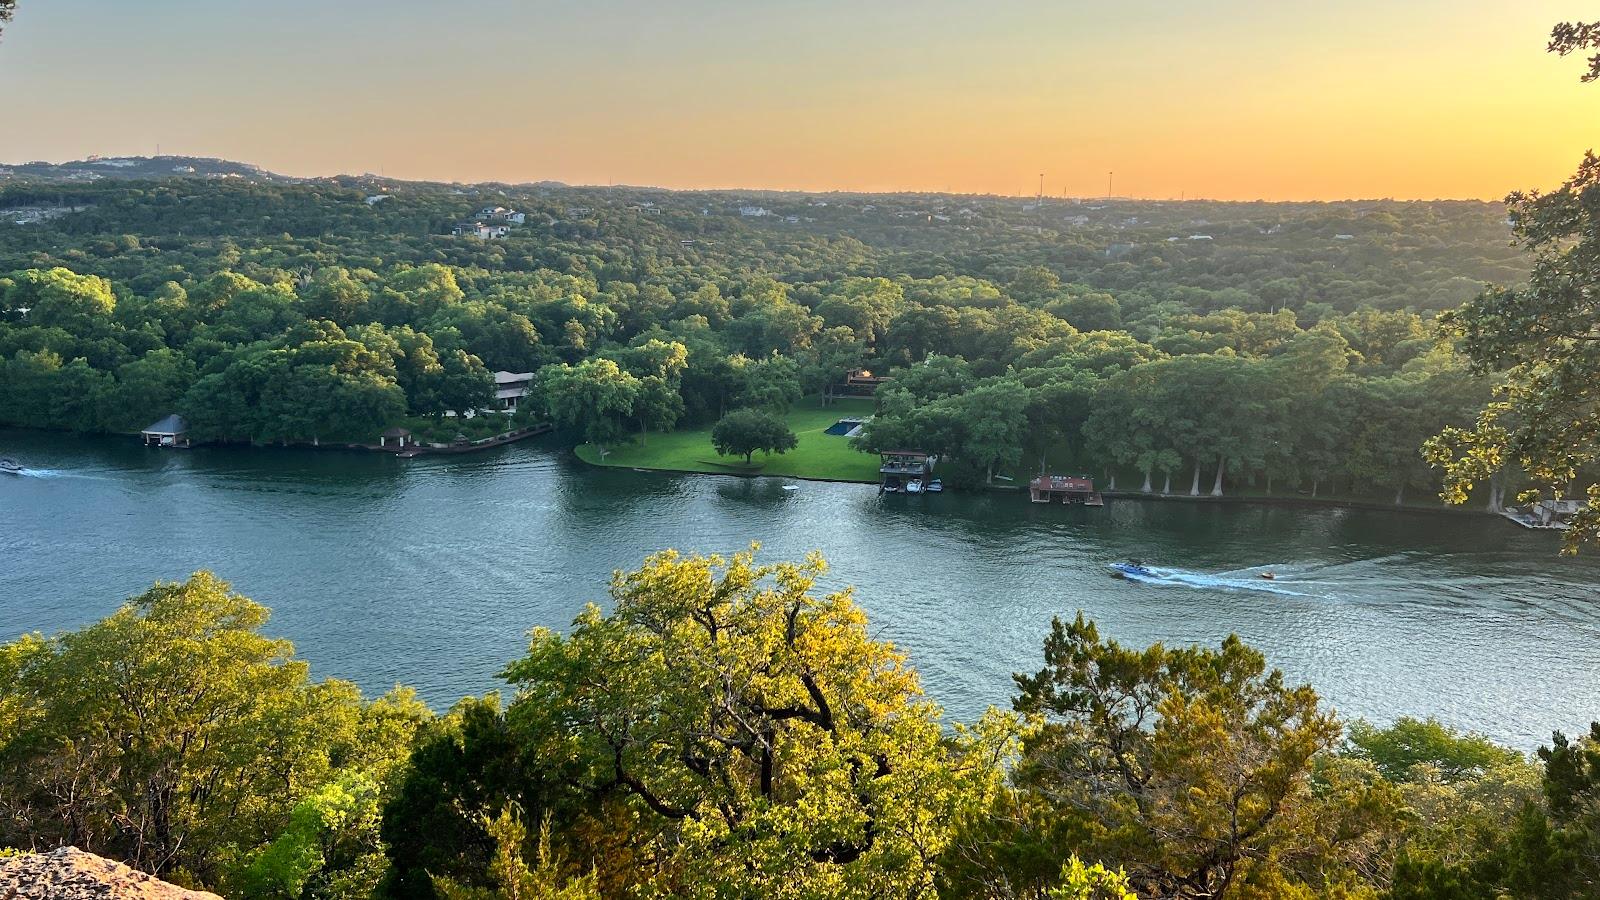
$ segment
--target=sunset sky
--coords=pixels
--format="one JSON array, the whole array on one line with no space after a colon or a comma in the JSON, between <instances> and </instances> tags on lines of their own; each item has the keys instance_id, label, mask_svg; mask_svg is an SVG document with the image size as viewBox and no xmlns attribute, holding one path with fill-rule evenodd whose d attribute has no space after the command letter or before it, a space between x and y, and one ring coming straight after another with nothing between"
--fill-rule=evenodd
<instances>
[{"instance_id":1,"label":"sunset sky","mask_svg":"<svg viewBox=\"0 0 1600 900\"><path fill-rule=\"evenodd\" d=\"M163 152L238 159L294 176L373 171L401 178L832 190L916 190L1032 194L1043 172L1047 194L1102 195L1111 169L1117 195L1238 199L1500 197L1510 189L1556 185L1600 137L1600 85L1580 85L1583 63L1543 52L1551 24L1600 14L1596 3L1501 0L1301 2L1075 2L1071 0L727 2L312 0L247 3L234 0L23 0L0 46L0 163Z\"/></svg>"}]
</instances>

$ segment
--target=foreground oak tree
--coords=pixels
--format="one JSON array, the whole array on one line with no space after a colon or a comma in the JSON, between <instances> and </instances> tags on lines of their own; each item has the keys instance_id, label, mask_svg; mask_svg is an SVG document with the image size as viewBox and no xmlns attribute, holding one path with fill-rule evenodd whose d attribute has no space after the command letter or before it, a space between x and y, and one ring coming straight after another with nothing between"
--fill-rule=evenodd
<instances>
[{"instance_id":1,"label":"foreground oak tree","mask_svg":"<svg viewBox=\"0 0 1600 900\"><path fill-rule=\"evenodd\" d=\"M338 802L370 793L406 757L414 730L430 715L407 689L366 704L355 685L341 681L311 682L307 664L295 659L290 642L261 635L269 611L203 571L183 583L159 583L101 622L51 638L30 634L0 646L0 846L27 848L71 844L171 879L218 888L231 895L250 867L262 875L293 869L277 881L300 885L336 883L371 884L377 872L352 875L348 869L369 870L383 861L376 846L375 821L365 830L326 810L360 804ZM285 832L315 833L301 843L317 851L288 868L258 857Z\"/></svg>"},{"instance_id":2,"label":"foreground oak tree","mask_svg":"<svg viewBox=\"0 0 1600 900\"><path fill-rule=\"evenodd\" d=\"M519 690L507 718L537 758L554 767L575 764L584 787L599 794L620 792L636 810L645 858L639 878L648 892L687 897L911 897L932 895L935 861L961 818L985 804L999 781L998 757L1006 742L941 732L938 708L922 698L918 679L896 648L868 637L865 617L846 592L818 596L812 588L826 566L818 555L801 564L758 565L751 550L728 558L657 553L638 570L613 577L613 614L589 606L566 637L544 628L534 631L528 654L505 673Z\"/></svg>"},{"instance_id":3,"label":"foreground oak tree","mask_svg":"<svg viewBox=\"0 0 1600 900\"><path fill-rule=\"evenodd\" d=\"M1046 846L1066 844L1085 858L1125 867L1131 887L1142 897L1177 898L1326 896L1383 876L1397 795L1372 767L1333 756L1342 727L1309 686L1287 686L1280 671L1267 671L1262 655L1231 635L1217 650L1201 647L1132 649L1106 639L1080 614L1072 624L1055 621L1044 646L1045 666L1036 675L1018 675L1017 710L1039 719L1013 777L1021 792L1003 814L1019 825L1011 853L1015 860L1029 838Z\"/></svg>"}]
</instances>

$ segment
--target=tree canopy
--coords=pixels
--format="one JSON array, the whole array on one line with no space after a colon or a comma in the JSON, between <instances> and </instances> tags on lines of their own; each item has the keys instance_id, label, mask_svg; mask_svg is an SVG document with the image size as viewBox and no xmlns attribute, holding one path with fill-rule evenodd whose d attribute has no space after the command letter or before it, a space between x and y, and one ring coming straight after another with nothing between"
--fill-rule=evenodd
<instances>
[{"instance_id":1,"label":"tree canopy","mask_svg":"<svg viewBox=\"0 0 1600 900\"><path fill-rule=\"evenodd\" d=\"M268 612L204 571L181 583L160 583L98 624L50 639L30 634L0 647L0 844L23 847L68 844L125 860L145 871L234 887L259 878L289 878L302 886L317 877L334 857L370 872L345 874L370 890L381 872L381 847L375 840L377 784L405 760L412 732L429 714L407 689L369 703L346 681L310 681L308 665L294 659L288 642L259 634ZM285 847L310 832L332 852L320 857L296 851L292 875L283 873Z\"/></svg>"},{"instance_id":2,"label":"tree canopy","mask_svg":"<svg viewBox=\"0 0 1600 900\"><path fill-rule=\"evenodd\" d=\"M769 412L755 409L741 409L728 413L714 426L711 437L713 446L719 455L743 455L747 464L751 463L753 453L757 451L780 454L797 447L797 438L784 420Z\"/></svg>"},{"instance_id":3,"label":"tree canopy","mask_svg":"<svg viewBox=\"0 0 1600 900\"><path fill-rule=\"evenodd\" d=\"M682 426L707 428L741 407L784 413L863 369L890 376L862 445L936 451L945 483L976 485L1044 470L1097 473L1108 488L1122 478L1147 489L1420 498L1442 487L1413 446L1429 434L1470 425L1499 373L1468 373L1466 356L1434 350L1437 316L1493 282L1516 283L1528 270L1520 251L1505 245L1504 207L1492 203L1237 204L1049 201L1042 213L1009 199L915 195L762 198L784 217L745 218L731 194L545 186L443 186L354 177L299 184L256 173L236 179L124 178L66 182L28 173L0 183L0 207L51 210L32 223L0 226L0 424L128 432L175 411L189 420L194 439L317 444L373 443L383 430L400 425L433 442L491 433L500 416L449 416L494 406L492 372L531 373L533 389L516 403L515 424L554 421L569 438L607 449ZM451 224L489 205L516 208L525 221L493 241L451 234ZM1535 471L1506 467L1478 497L1496 509L1505 493L1541 486ZM1167 241L1202 217L1212 242Z\"/></svg>"},{"instance_id":4,"label":"tree canopy","mask_svg":"<svg viewBox=\"0 0 1600 900\"><path fill-rule=\"evenodd\" d=\"M652 892L676 896L893 897L926 895L935 874L931 865L966 809L983 800L995 773L969 762L981 745L947 741L903 654L868 637L865 618L846 592L820 596L811 591L824 563L757 565L751 552L708 558L666 552L612 581L613 613L589 607L566 636L537 628L526 656L505 671L518 693L507 718L534 752L572 770L586 791L623 793L639 818L637 841L647 841L654 866L640 876Z\"/></svg>"},{"instance_id":5,"label":"tree canopy","mask_svg":"<svg viewBox=\"0 0 1600 900\"><path fill-rule=\"evenodd\" d=\"M1587 506L1575 516L1565 536L1565 552L1574 553L1582 542L1600 539L1600 484L1585 476L1600 458L1600 329L1600 313L1592 299L1600 278L1596 210L1600 192L1600 158L1588 152L1574 175L1553 192L1517 191L1506 197L1516 242L1533 256L1532 270L1524 286L1490 288L1444 317L1477 371L1500 378L1496 399L1484 407L1472 426L1446 428L1427 445L1428 459L1447 473L1443 495L1448 502L1463 503L1475 485L1503 478L1507 470L1519 470L1532 484L1523 499L1559 499L1577 491L1587 494ZM1549 49L1562 55L1596 46L1600 26L1578 22L1555 27ZM1600 77L1600 57L1592 57L1584 82Z\"/></svg>"},{"instance_id":6,"label":"tree canopy","mask_svg":"<svg viewBox=\"0 0 1600 900\"><path fill-rule=\"evenodd\" d=\"M369 701L344 681L313 681L287 642L263 634L267 611L208 574L154 587L100 622L49 638L31 634L0 646L0 843L29 850L68 842L170 879L243 899L721 897L1170 898L1590 898L1600 880L1600 724L1573 740L1557 732L1534 759L1430 719L1343 725L1309 685L1292 685L1235 636L1214 647L1122 646L1084 617L1052 623L1038 673L1015 675L1014 711L948 724L903 652L875 637L850 590L821 592L822 559L761 564L752 550L725 557L659 553L612 579L608 610L588 606L565 632L535 628L526 654L503 670L512 698L468 697L437 717L403 687Z\"/></svg>"}]
</instances>

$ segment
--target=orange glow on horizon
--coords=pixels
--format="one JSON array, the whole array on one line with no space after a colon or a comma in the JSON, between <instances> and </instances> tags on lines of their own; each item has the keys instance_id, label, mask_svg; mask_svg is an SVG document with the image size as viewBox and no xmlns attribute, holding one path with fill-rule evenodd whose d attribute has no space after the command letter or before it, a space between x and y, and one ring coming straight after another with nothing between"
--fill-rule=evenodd
<instances>
[{"instance_id":1,"label":"orange glow on horizon","mask_svg":"<svg viewBox=\"0 0 1600 900\"><path fill-rule=\"evenodd\" d=\"M1600 87L1579 84L1582 62L1542 52L1551 24L1593 11L1547 0L1386 3L1358 0L1333 8L1223 0L1196 11L1143 0L1115 5L1008 0L985 4L885 0L868 8L827 0L797 7L695 0L672 6L598 0L594 4L485 2L438 17L416 0L281 3L269 22L226 4L23 3L0 52L0 162L161 152L238 159L294 176L370 171L407 179L867 191L914 190L1033 195L1042 171L1048 195L1099 196L1113 170L1117 195L1153 198L1276 199L1500 197L1512 189L1554 186L1596 142Z\"/></svg>"}]
</instances>

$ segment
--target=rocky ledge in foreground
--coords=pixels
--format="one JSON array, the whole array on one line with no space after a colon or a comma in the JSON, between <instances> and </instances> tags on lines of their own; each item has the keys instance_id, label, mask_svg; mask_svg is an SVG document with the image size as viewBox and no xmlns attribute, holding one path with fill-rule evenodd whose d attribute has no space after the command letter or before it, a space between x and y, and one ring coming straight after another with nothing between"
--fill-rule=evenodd
<instances>
[{"instance_id":1,"label":"rocky ledge in foreground","mask_svg":"<svg viewBox=\"0 0 1600 900\"><path fill-rule=\"evenodd\" d=\"M0 900L153 900L222 900L216 894L178 887L124 865L72 847L63 847L48 852L0 858Z\"/></svg>"}]
</instances>

